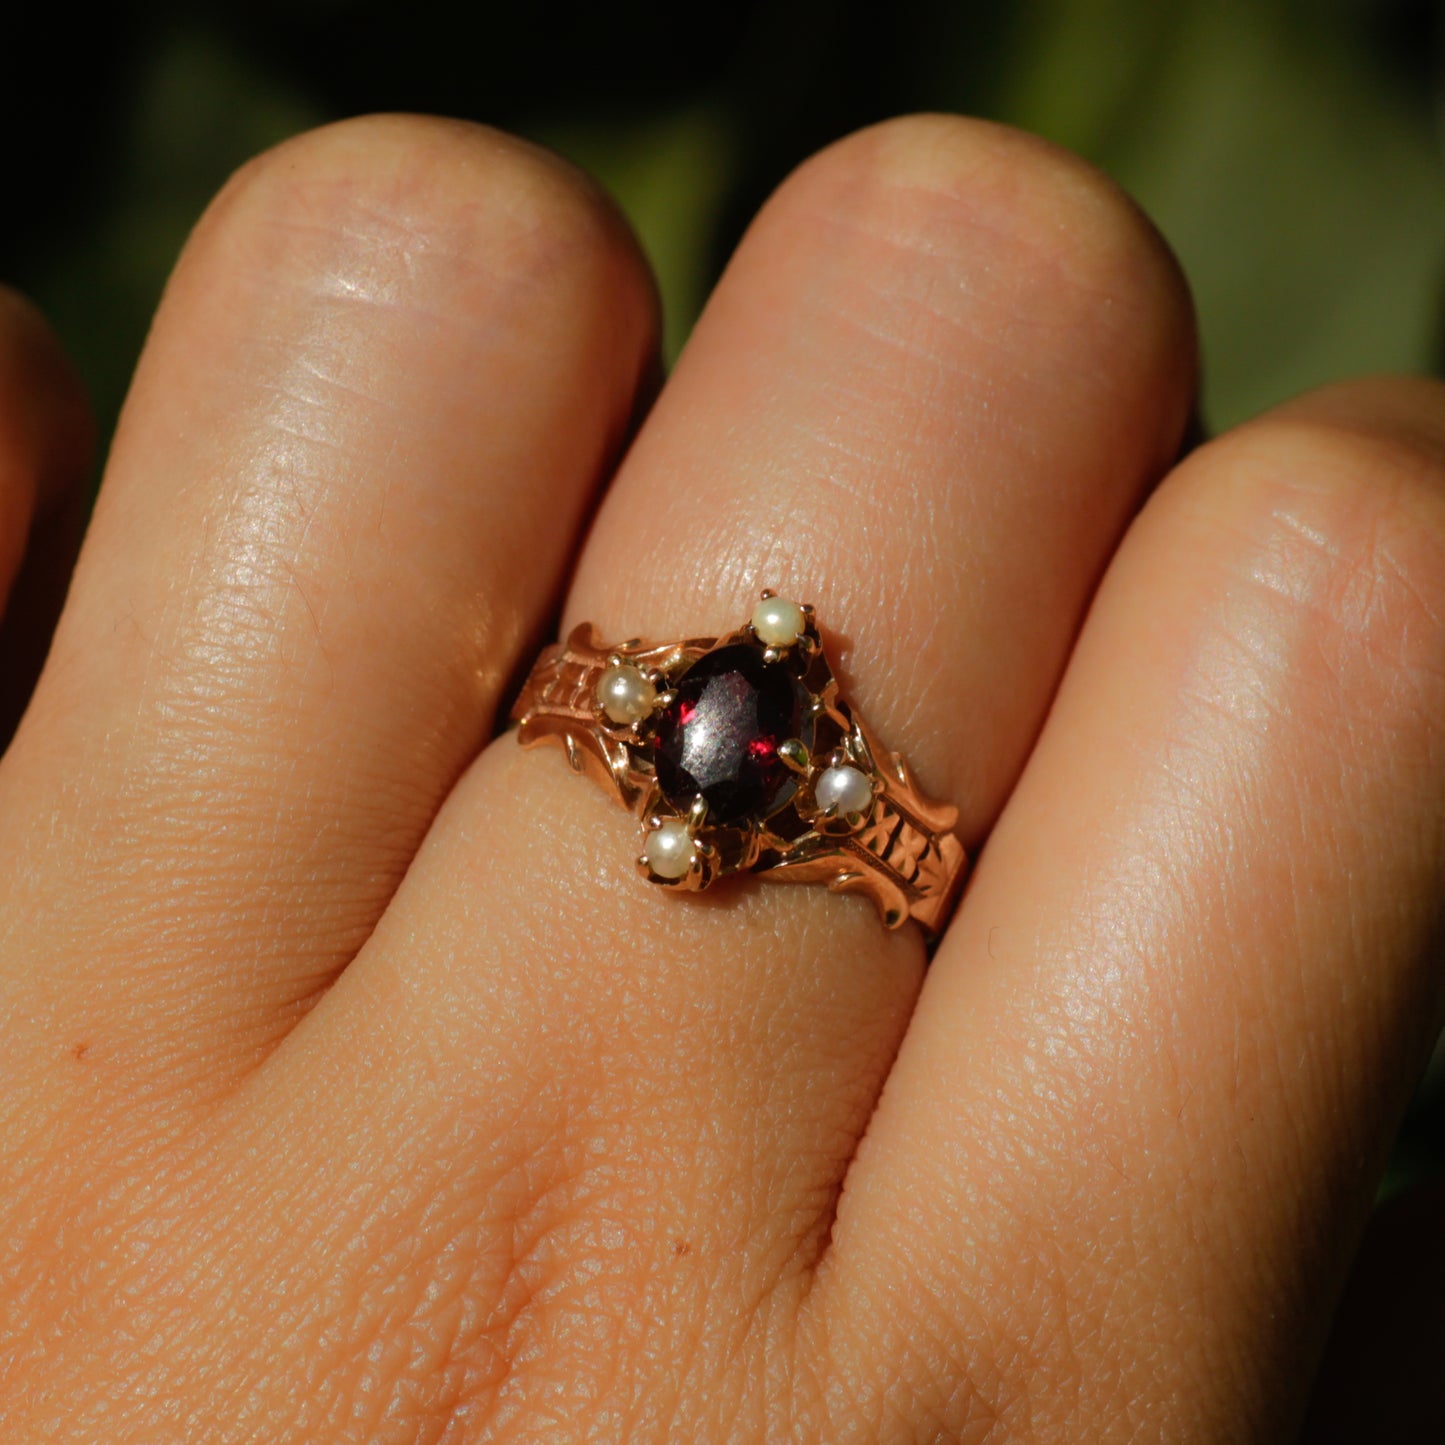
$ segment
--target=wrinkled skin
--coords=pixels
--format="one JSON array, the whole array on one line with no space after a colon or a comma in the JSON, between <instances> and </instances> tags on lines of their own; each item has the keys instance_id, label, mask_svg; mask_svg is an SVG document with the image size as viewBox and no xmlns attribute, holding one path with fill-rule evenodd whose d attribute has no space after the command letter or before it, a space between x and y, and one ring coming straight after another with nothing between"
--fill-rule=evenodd
<instances>
[{"instance_id":1,"label":"wrinkled skin","mask_svg":"<svg viewBox=\"0 0 1445 1445\"><path fill-rule=\"evenodd\" d=\"M649 414L657 323L650 278L622 222L584 178L534 148L481 128L404 117L353 121L294 140L243 168L206 212L176 269L141 361L47 663L0 770L0 1439L29 1442L706 1442L1283 1441L1297 1427L1390 1138L1442 1018L1433 950L1445 849L1445 393L1423 380L1338 385L1183 454L1197 377L1187 285L1148 222L1097 173L1037 141L985 124L939 117L897 121L846 139L800 167L759 214ZM930 966L915 929L886 933L865 899L751 882L679 901L635 877L636 825L551 753L493 735L520 670L555 627L591 618L608 637L703 635L738 625L764 585L816 605L848 694L934 795L954 801L979 866ZM88 427L72 379L37 317L12 297L0 305L0 586L12 582L5 687L22 695L68 565Z\"/></svg>"}]
</instances>

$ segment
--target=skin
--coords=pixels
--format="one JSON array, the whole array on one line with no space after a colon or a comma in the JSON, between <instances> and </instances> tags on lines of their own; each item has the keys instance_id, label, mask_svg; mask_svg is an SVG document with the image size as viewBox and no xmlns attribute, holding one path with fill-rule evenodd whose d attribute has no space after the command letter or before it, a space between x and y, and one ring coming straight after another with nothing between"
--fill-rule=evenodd
<instances>
[{"instance_id":1,"label":"skin","mask_svg":"<svg viewBox=\"0 0 1445 1445\"><path fill-rule=\"evenodd\" d=\"M1180 458L1197 380L1188 288L1155 231L1101 175L1041 142L976 121L920 116L861 132L805 163L762 210L654 406L656 303L638 248L600 194L558 160L483 128L393 116L349 122L290 141L234 176L197 227L156 316L45 669L0 769L0 1437L9 1442L807 1441L1282 1441L1297 1429L1390 1137L1442 1023L1438 936L1445 840L1445 391L1421 380L1365 381L1306 397ZM555 628L589 617L610 637L699 635L739 625L763 585L816 605L847 693L933 794L957 802L976 873L930 964L915 929L886 934L864 899L745 882L695 901L667 897L635 878L636 825L559 761L494 733L520 671ZM44 531L85 467L75 386L32 314L7 300L0 323L0 590L19 566L64 573L69 554ZM8 620L42 651L50 620L39 605Z\"/></svg>"}]
</instances>

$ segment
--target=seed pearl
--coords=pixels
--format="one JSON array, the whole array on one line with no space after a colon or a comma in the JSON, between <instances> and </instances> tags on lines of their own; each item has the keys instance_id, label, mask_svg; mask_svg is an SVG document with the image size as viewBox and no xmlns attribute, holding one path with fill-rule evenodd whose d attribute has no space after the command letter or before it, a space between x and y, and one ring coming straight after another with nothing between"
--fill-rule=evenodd
<instances>
[{"instance_id":1,"label":"seed pearl","mask_svg":"<svg viewBox=\"0 0 1445 1445\"><path fill-rule=\"evenodd\" d=\"M814 788L815 800L820 810L826 812L831 809L842 816L851 813L865 814L870 810L873 796L870 780L863 772L849 765L835 765L825 770L818 779Z\"/></svg>"},{"instance_id":2,"label":"seed pearl","mask_svg":"<svg viewBox=\"0 0 1445 1445\"><path fill-rule=\"evenodd\" d=\"M791 647L806 630L806 616L799 605L787 599L775 596L761 601L756 608L751 619L753 628L758 637L765 645L781 648Z\"/></svg>"},{"instance_id":3,"label":"seed pearl","mask_svg":"<svg viewBox=\"0 0 1445 1445\"><path fill-rule=\"evenodd\" d=\"M597 700L604 713L615 724L630 725L648 716L656 699L656 688L637 667L627 664L609 667L603 674L597 688Z\"/></svg>"},{"instance_id":4,"label":"seed pearl","mask_svg":"<svg viewBox=\"0 0 1445 1445\"><path fill-rule=\"evenodd\" d=\"M683 877L691 867L694 845L685 823L676 819L664 821L647 835L644 846L644 856L651 870L660 877L671 880Z\"/></svg>"}]
</instances>

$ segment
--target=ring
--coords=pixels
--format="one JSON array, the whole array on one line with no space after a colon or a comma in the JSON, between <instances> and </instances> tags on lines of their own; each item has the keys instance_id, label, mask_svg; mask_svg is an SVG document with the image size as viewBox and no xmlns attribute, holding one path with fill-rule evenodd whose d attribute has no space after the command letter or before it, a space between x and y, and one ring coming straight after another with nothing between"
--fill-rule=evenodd
<instances>
[{"instance_id":1,"label":"ring","mask_svg":"<svg viewBox=\"0 0 1445 1445\"><path fill-rule=\"evenodd\" d=\"M594 777L616 801L643 820L642 850L636 865L645 879L671 891L700 891L730 873L752 872L777 881L826 883L831 890L862 892L873 899L889 929L912 917L934 936L945 923L967 869L967 855L955 832L957 809L925 798L902 758L884 747L841 696L819 638L814 610L765 591L748 624L724 636L657 643L636 639L608 647L585 622L539 655L512 710L521 745L560 744L573 770Z\"/></svg>"}]
</instances>

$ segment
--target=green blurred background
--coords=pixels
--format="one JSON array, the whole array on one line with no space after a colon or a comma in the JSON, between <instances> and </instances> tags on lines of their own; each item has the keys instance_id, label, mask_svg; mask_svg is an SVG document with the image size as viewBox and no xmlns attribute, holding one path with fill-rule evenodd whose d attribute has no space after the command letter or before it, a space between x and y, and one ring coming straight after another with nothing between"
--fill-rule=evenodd
<instances>
[{"instance_id":1,"label":"green blurred background","mask_svg":"<svg viewBox=\"0 0 1445 1445\"><path fill-rule=\"evenodd\" d=\"M1103 166L1140 200L1178 252L1196 292L1206 361L1204 421L1217 430L1313 384L1366 370L1439 370L1445 358L1445 171L1442 167L1442 8L1416 0L1028 0L1012 4L740 3L725 7L389 4L336 0L252 0L238 4L30 8L6 27L7 211L0 229L0 277L30 291L50 313L90 387L105 431L112 425L164 278L198 213L237 163L289 134L336 117L383 108L433 111L486 120L553 145L605 181L635 223L661 280L669 355L675 354L748 217L788 170L828 140L889 114L932 108L989 115L1049 136ZM1397 1150L1389 1189L1442 1169L1445 1088L1428 1083Z\"/></svg>"},{"instance_id":2,"label":"green blurred background","mask_svg":"<svg viewBox=\"0 0 1445 1445\"><path fill-rule=\"evenodd\" d=\"M1180 254L1198 297L1207 364L1206 419L1221 427L1318 381L1371 369L1436 369L1442 358L1445 196L1440 143L1440 5L1406 0L1028 0L1006 5L811 3L709 7L389 4L334 0L252 0L246 4L116 6L26 18L10 47L6 101L20 148L14 210L0 229L0 274L32 291L51 312L91 385L104 422L113 418L160 287L189 227L230 170L257 150L309 125L371 109L412 109L481 118L547 142L592 170L614 191L641 234L662 282L670 351L680 346L715 274L753 210L783 175L812 150L855 127L901 111L941 108L993 116L1049 136L1103 166L1142 202Z\"/></svg>"}]
</instances>

